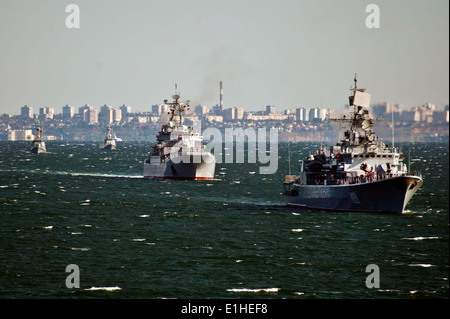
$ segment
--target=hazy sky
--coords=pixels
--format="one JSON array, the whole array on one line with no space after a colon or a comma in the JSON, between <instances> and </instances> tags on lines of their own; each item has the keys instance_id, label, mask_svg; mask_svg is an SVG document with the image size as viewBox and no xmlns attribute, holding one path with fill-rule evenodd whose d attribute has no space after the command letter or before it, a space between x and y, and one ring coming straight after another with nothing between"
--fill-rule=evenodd
<instances>
[{"instance_id":1,"label":"hazy sky","mask_svg":"<svg viewBox=\"0 0 450 319\"><path fill-rule=\"evenodd\" d=\"M224 107L240 106L247 110L260 110L270 103L279 109L318 106L340 108L347 102L354 73L358 73L359 86L364 87L372 94L372 102L389 101L402 104L407 108L429 102L441 106L449 103L449 0L388 0L321 0L317 1L283 0L156 0L26 0L0 0L0 113L20 114L20 107L27 104L33 107L36 114L41 106L54 107L59 114L63 105L68 104L78 107L87 104L99 107L106 104L116 107L126 103L134 111L149 111L152 105L171 98L176 82L183 99L190 99L193 105L211 106L219 103L219 80L224 81ZM80 29L66 28L66 5L76 3L80 9ZM380 7L380 29L366 28L366 6L373 3Z\"/></svg>"}]
</instances>

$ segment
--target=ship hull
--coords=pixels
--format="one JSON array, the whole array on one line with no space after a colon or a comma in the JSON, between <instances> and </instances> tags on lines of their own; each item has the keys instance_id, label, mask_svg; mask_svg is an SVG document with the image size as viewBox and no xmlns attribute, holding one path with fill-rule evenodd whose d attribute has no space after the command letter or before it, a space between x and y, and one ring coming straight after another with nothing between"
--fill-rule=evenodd
<instances>
[{"instance_id":1,"label":"ship hull","mask_svg":"<svg viewBox=\"0 0 450 319\"><path fill-rule=\"evenodd\" d=\"M144 178L163 179L188 180L210 180L214 178L215 166L215 161L214 156L210 153L192 152L194 153L188 153L163 163L144 163Z\"/></svg>"},{"instance_id":2,"label":"ship hull","mask_svg":"<svg viewBox=\"0 0 450 319\"><path fill-rule=\"evenodd\" d=\"M46 150L45 145L39 144L38 145L37 143L32 146L31 153L37 154L40 153L46 153Z\"/></svg>"},{"instance_id":3,"label":"ship hull","mask_svg":"<svg viewBox=\"0 0 450 319\"><path fill-rule=\"evenodd\" d=\"M294 188L294 194L291 192L285 193L286 205L294 207L301 207L320 210L369 212L402 213L410 199L420 187L423 182L421 178L416 176L400 176L383 180L366 183L343 185L299 185Z\"/></svg>"},{"instance_id":4,"label":"ship hull","mask_svg":"<svg viewBox=\"0 0 450 319\"><path fill-rule=\"evenodd\" d=\"M115 150L116 148L116 146L111 144L107 144L109 145L106 145L102 148L105 150Z\"/></svg>"}]
</instances>

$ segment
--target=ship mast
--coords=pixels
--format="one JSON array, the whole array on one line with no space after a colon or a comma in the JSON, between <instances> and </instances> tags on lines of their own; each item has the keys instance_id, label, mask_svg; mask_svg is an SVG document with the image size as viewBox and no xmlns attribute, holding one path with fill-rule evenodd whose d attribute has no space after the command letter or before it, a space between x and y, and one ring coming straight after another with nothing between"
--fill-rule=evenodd
<instances>
[{"instance_id":1,"label":"ship mast","mask_svg":"<svg viewBox=\"0 0 450 319\"><path fill-rule=\"evenodd\" d=\"M354 96L357 89L357 75L355 72L354 81L353 96Z\"/></svg>"},{"instance_id":2,"label":"ship mast","mask_svg":"<svg viewBox=\"0 0 450 319\"><path fill-rule=\"evenodd\" d=\"M36 138L39 139L41 138L41 132L40 123L38 120L37 125L37 126L35 130L36 130Z\"/></svg>"},{"instance_id":3,"label":"ship mast","mask_svg":"<svg viewBox=\"0 0 450 319\"><path fill-rule=\"evenodd\" d=\"M169 121L174 123L176 127L177 126L181 126L183 122L182 113L183 112L187 110L185 109L189 110L189 105L190 101L188 100L187 99L185 103L179 102L180 96L180 92L177 93L177 84L175 84L175 94L171 97L173 98L173 102L169 103L167 99L163 101L165 102L164 103L170 106L171 106L170 113L171 111L171 116L169 120Z\"/></svg>"},{"instance_id":4,"label":"ship mast","mask_svg":"<svg viewBox=\"0 0 450 319\"><path fill-rule=\"evenodd\" d=\"M370 94L366 93L366 89L358 88L357 83L357 75L355 72L354 81L354 87L349 87L352 93L349 97L349 105L354 107L350 118L345 117L338 119L329 119L332 121L336 121L341 124L346 122L350 124L350 128L345 133L341 145L342 148L360 146L373 142L374 137L372 131L374 119L370 118L368 109L370 104ZM339 128L340 131L341 126Z\"/></svg>"},{"instance_id":5,"label":"ship mast","mask_svg":"<svg viewBox=\"0 0 450 319\"><path fill-rule=\"evenodd\" d=\"M394 118L393 108L391 104L391 111L392 127L392 147L395 152L395 142L394 127L395 127Z\"/></svg>"}]
</instances>

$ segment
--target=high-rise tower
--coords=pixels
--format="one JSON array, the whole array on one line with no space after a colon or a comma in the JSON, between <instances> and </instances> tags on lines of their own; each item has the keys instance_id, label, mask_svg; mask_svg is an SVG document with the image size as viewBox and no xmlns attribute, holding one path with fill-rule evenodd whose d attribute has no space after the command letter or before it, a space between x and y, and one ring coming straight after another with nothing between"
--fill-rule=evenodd
<instances>
[{"instance_id":1,"label":"high-rise tower","mask_svg":"<svg viewBox=\"0 0 450 319\"><path fill-rule=\"evenodd\" d=\"M224 108L223 107L223 85L221 80L220 83L220 109L222 112Z\"/></svg>"}]
</instances>

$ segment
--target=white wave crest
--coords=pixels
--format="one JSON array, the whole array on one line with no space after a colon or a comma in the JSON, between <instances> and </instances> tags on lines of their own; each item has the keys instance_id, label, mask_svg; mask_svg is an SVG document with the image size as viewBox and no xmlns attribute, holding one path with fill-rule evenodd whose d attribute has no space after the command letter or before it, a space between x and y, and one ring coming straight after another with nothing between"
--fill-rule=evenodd
<instances>
[{"instance_id":1,"label":"white wave crest","mask_svg":"<svg viewBox=\"0 0 450 319\"><path fill-rule=\"evenodd\" d=\"M422 267L426 268L433 267L433 265L429 264L409 264L409 266L418 267Z\"/></svg>"},{"instance_id":2,"label":"white wave crest","mask_svg":"<svg viewBox=\"0 0 450 319\"><path fill-rule=\"evenodd\" d=\"M239 288L233 288L231 289L227 289L227 291L232 292L249 292L256 293L261 292L274 293L278 292L280 288L267 288L257 289Z\"/></svg>"},{"instance_id":3,"label":"white wave crest","mask_svg":"<svg viewBox=\"0 0 450 319\"><path fill-rule=\"evenodd\" d=\"M84 290L89 291L99 291L97 290L112 291L121 290L121 288L117 286L113 287L92 287Z\"/></svg>"},{"instance_id":4,"label":"white wave crest","mask_svg":"<svg viewBox=\"0 0 450 319\"><path fill-rule=\"evenodd\" d=\"M417 236L419 237L407 238L401 238L404 240L416 240L414 241L422 240L435 239L439 239L439 237L427 237Z\"/></svg>"}]
</instances>

